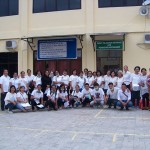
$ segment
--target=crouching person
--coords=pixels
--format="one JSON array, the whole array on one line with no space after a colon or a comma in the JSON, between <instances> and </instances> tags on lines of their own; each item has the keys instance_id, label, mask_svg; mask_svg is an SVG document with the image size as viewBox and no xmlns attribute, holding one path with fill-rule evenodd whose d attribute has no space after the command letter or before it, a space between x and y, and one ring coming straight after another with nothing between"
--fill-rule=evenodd
<instances>
[{"instance_id":1,"label":"crouching person","mask_svg":"<svg viewBox=\"0 0 150 150\"><path fill-rule=\"evenodd\" d=\"M16 90L15 86L12 85L10 88L10 91L7 93L4 101L5 101L5 109L8 109L8 113L13 113L13 111L12 111L16 106L17 102L16 95Z\"/></svg>"},{"instance_id":2,"label":"crouching person","mask_svg":"<svg viewBox=\"0 0 150 150\"><path fill-rule=\"evenodd\" d=\"M31 99L32 111L34 111L36 107L37 110L44 108L43 103L43 92L41 90L41 85L39 85L41 84L37 85L37 89L34 90L31 95Z\"/></svg>"},{"instance_id":3,"label":"crouching person","mask_svg":"<svg viewBox=\"0 0 150 150\"><path fill-rule=\"evenodd\" d=\"M83 95L82 96L82 92L80 92L80 88L79 85L76 85L75 89L72 93L70 97L70 104L73 108L75 104L76 108L77 107L81 104Z\"/></svg>"},{"instance_id":4,"label":"crouching person","mask_svg":"<svg viewBox=\"0 0 150 150\"><path fill-rule=\"evenodd\" d=\"M61 109L65 107L66 109L69 105L68 99L68 95L64 84L61 84L59 88L58 94L58 98L57 103L59 109Z\"/></svg>"},{"instance_id":5,"label":"crouching person","mask_svg":"<svg viewBox=\"0 0 150 150\"><path fill-rule=\"evenodd\" d=\"M32 107L31 106L28 102L28 97L26 93L25 92L25 88L26 87L22 86L19 88L19 92L17 94L17 102L16 107L22 111L24 112L28 112L26 111L28 110Z\"/></svg>"},{"instance_id":6,"label":"crouching person","mask_svg":"<svg viewBox=\"0 0 150 150\"><path fill-rule=\"evenodd\" d=\"M96 83L95 82L94 87L92 94L93 101L90 102L90 106L97 106L98 108L99 104L103 109L105 97L104 91L100 88L99 89L99 85L100 84Z\"/></svg>"},{"instance_id":7,"label":"crouching person","mask_svg":"<svg viewBox=\"0 0 150 150\"><path fill-rule=\"evenodd\" d=\"M47 94L48 100L46 102L45 107L48 107L48 110L55 109L53 110L57 110L57 100L58 96L57 92L56 87L57 86L53 85L51 86L51 90L49 90Z\"/></svg>"},{"instance_id":8,"label":"crouching person","mask_svg":"<svg viewBox=\"0 0 150 150\"><path fill-rule=\"evenodd\" d=\"M107 91L106 98L107 103L109 107L107 108L111 108L112 105L114 105L115 110L116 108L116 107L118 99L118 88L116 87L114 87L113 83L110 83L108 84L109 88Z\"/></svg>"},{"instance_id":9,"label":"crouching person","mask_svg":"<svg viewBox=\"0 0 150 150\"><path fill-rule=\"evenodd\" d=\"M131 92L127 89L127 85L123 83L121 88L122 89L118 91L118 98L117 107L120 107L122 111L125 107L127 111L128 110L130 109L128 108L133 106L133 105L131 101Z\"/></svg>"},{"instance_id":10,"label":"crouching person","mask_svg":"<svg viewBox=\"0 0 150 150\"><path fill-rule=\"evenodd\" d=\"M82 107L85 107L88 103L89 105L92 100L92 91L93 91L90 87L89 89L89 84L87 83L86 82L85 87L82 91L83 96Z\"/></svg>"}]
</instances>

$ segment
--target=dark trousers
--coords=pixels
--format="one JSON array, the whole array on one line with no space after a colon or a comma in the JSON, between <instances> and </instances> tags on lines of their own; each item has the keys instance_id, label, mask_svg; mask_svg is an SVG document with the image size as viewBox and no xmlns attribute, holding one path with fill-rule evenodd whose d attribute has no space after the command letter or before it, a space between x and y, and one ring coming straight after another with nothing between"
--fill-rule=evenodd
<instances>
[{"instance_id":1,"label":"dark trousers","mask_svg":"<svg viewBox=\"0 0 150 150\"><path fill-rule=\"evenodd\" d=\"M140 91L132 91L131 93L131 97L133 105L134 107L136 103L137 106L139 106L140 98Z\"/></svg>"},{"instance_id":2,"label":"dark trousers","mask_svg":"<svg viewBox=\"0 0 150 150\"><path fill-rule=\"evenodd\" d=\"M6 96L7 92L3 92L5 93L1 93L1 110L4 111L5 107L5 101L4 100Z\"/></svg>"},{"instance_id":3,"label":"dark trousers","mask_svg":"<svg viewBox=\"0 0 150 150\"><path fill-rule=\"evenodd\" d=\"M110 108L113 104L115 109L116 108L117 102L119 100L115 99L110 99L109 97L107 104L108 102L108 104Z\"/></svg>"},{"instance_id":4,"label":"dark trousers","mask_svg":"<svg viewBox=\"0 0 150 150\"><path fill-rule=\"evenodd\" d=\"M39 111L39 107L36 106L40 104L41 103L37 104L34 99L32 99L31 102L32 109L33 111L35 106Z\"/></svg>"},{"instance_id":5,"label":"dark trousers","mask_svg":"<svg viewBox=\"0 0 150 150\"><path fill-rule=\"evenodd\" d=\"M143 107L147 107L146 106L148 107L149 105L149 93L144 93L146 94L142 95L142 99ZM146 100L146 105L145 103Z\"/></svg>"},{"instance_id":6,"label":"dark trousers","mask_svg":"<svg viewBox=\"0 0 150 150\"><path fill-rule=\"evenodd\" d=\"M58 98L57 102L58 108L64 106L64 102L65 103L61 98Z\"/></svg>"},{"instance_id":7,"label":"dark trousers","mask_svg":"<svg viewBox=\"0 0 150 150\"><path fill-rule=\"evenodd\" d=\"M31 101L32 110L34 110L34 107L37 107L37 104L34 100L33 98Z\"/></svg>"},{"instance_id":8,"label":"dark trousers","mask_svg":"<svg viewBox=\"0 0 150 150\"><path fill-rule=\"evenodd\" d=\"M55 110L56 110L56 105L53 101L49 100L48 99L45 105L45 107L49 106L51 108Z\"/></svg>"},{"instance_id":9,"label":"dark trousers","mask_svg":"<svg viewBox=\"0 0 150 150\"><path fill-rule=\"evenodd\" d=\"M70 104L73 108L74 107L74 103L77 102L73 99L70 100Z\"/></svg>"},{"instance_id":10,"label":"dark trousers","mask_svg":"<svg viewBox=\"0 0 150 150\"><path fill-rule=\"evenodd\" d=\"M75 99L71 99L70 102L70 104L73 108L75 103L76 103L76 107L78 107L79 104L80 106L81 102L81 98L77 103Z\"/></svg>"},{"instance_id":11,"label":"dark trousers","mask_svg":"<svg viewBox=\"0 0 150 150\"><path fill-rule=\"evenodd\" d=\"M93 100L90 99L88 98L85 98L82 103L83 108L84 107Z\"/></svg>"},{"instance_id":12,"label":"dark trousers","mask_svg":"<svg viewBox=\"0 0 150 150\"><path fill-rule=\"evenodd\" d=\"M9 109L9 111L12 111L15 107L16 106L12 103L8 103L5 107L5 109Z\"/></svg>"}]
</instances>

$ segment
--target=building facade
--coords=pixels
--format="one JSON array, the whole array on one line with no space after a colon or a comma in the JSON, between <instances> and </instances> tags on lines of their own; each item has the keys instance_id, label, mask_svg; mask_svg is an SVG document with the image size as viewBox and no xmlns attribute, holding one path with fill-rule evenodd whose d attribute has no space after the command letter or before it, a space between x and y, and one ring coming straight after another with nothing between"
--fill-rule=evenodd
<instances>
[{"instance_id":1,"label":"building facade","mask_svg":"<svg viewBox=\"0 0 150 150\"><path fill-rule=\"evenodd\" d=\"M45 69L62 71L63 69L67 69L70 74L73 69L81 70L88 67L92 71L101 69L104 73L107 69L112 68L116 69L118 68L122 69L123 65L128 65L130 70L133 70L134 66L138 65L142 67L149 68L150 49L150 45L144 43L144 34L150 32L150 18L146 16L142 16L139 14L139 10L142 4L143 0L102 0L13 0L13 4L11 0L0 0L0 70L7 67L11 72L16 71L20 72L29 68L34 71L40 70L44 71ZM66 38L77 37L78 59L74 60L54 60L38 61L36 57L37 48L37 41L40 39ZM120 40L122 45L120 49L114 47L106 49L106 44L108 47L108 42L111 42ZM13 49L6 49L6 43L9 40L15 40L17 43L17 48ZM99 49L98 42L102 41L104 42Z\"/></svg>"}]
</instances>

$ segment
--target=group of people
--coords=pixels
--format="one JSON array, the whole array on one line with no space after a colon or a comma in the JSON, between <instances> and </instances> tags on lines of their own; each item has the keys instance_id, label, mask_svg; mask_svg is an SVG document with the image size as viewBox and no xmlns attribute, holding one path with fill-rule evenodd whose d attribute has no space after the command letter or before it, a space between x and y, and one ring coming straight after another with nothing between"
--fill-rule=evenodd
<instances>
[{"instance_id":1,"label":"group of people","mask_svg":"<svg viewBox=\"0 0 150 150\"><path fill-rule=\"evenodd\" d=\"M140 100L142 100L143 109L149 109L150 105L149 101L150 97L150 75L147 75L147 70L138 66L134 67L134 73L129 72L128 66L124 66L124 71L119 70L118 72L108 70L106 75L102 75L101 71L93 72L86 69L78 75L76 70L73 70L72 75L68 75L66 70L64 70L62 75L57 71L53 72L45 71L44 75L38 70L36 76L32 74L30 69L27 70L27 76L23 70L19 75L15 72L12 79L9 77L7 69L4 69L3 74L0 78L1 96L1 109L3 112L6 108L9 113L13 113L13 109L17 108L24 112L26 112L31 109L34 111L45 108L49 110L56 110L66 108L70 108L82 106L83 107L89 106L94 107L98 107L103 108L104 104L108 105L108 108L114 107L116 110L117 106L121 110L125 109L129 111L129 107L134 107L138 109L140 104Z\"/></svg>"}]
</instances>

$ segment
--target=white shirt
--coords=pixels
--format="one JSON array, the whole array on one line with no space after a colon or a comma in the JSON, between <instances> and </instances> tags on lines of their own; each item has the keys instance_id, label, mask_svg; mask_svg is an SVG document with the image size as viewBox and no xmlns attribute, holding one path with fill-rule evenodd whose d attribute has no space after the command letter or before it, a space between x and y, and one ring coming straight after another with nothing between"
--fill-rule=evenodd
<instances>
[{"instance_id":1,"label":"white shirt","mask_svg":"<svg viewBox=\"0 0 150 150\"><path fill-rule=\"evenodd\" d=\"M62 82L67 85L69 84L69 75L62 75Z\"/></svg>"},{"instance_id":2,"label":"white shirt","mask_svg":"<svg viewBox=\"0 0 150 150\"><path fill-rule=\"evenodd\" d=\"M11 102L8 102L8 100L13 102L17 102L16 97L16 93L13 93L13 94L9 92L6 94L5 100L4 98L5 104L6 105L9 103Z\"/></svg>"},{"instance_id":3,"label":"white shirt","mask_svg":"<svg viewBox=\"0 0 150 150\"><path fill-rule=\"evenodd\" d=\"M35 76L33 75L29 76L28 75L24 76L27 78L29 84L31 81L33 81L33 80Z\"/></svg>"},{"instance_id":4,"label":"white shirt","mask_svg":"<svg viewBox=\"0 0 150 150\"><path fill-rule=\"evenodd\" d=\"M16 89L18 89L19 79L20 78L11 78L10 81L10 83L16 87Z\"/></svg>"},{"instance_id":5,"label":"white shirt","mask_svg":"<svg viewBox=\"0 0 150 150\"><path fill-rule=\"evenodd\" d=\"M110 77L110 81L109 82L113 83L114 86L116 86L117 81L117 77L112 77L114 78Z\"/></svg>"},{"instance_id":6,"label":"white shirt","mask_svg":"<svg viewBox=\"0 0 150 150\"><path fill-rule=\"evenodd\" d=\"M143 76L144 75L141 75L140 80L141 83L144 83L144 86L141 86L141 92L140 90L141 94L142 95L143 95L150 92L148 92L147 79L147 75Z\"/></svg>"},{"instance_id":7,"label":"white shirt","mask_svg":"<svg viewBox=\"0 0 150 150\"><path fill-rule=\"evenodd\" d=\"M26 100L28 97L26 93L24 92L25 93L18 92L16 97L22 99L20 100L26 101Z\"/></svg>"},{"instance_id":8,"label":"white shirt","mask_svg":"<svg viewBox=\"0 0 150 150\"><path fill-rule=\"evenodd\" d=\"M122 90L119 90L118 93L118 100L131 100L131 93L126 90L124 93Z\"/></svg>"},{"instance_id":9,"label":"white shirt","mask_svg":"<svg viewBox=\"0 0 150 150\"><path fill-rule=\"evenodd\" d=\"M62 82L62 76L54 76L53 78L53 82ZM62 84L56 84L54 85L60 86Z\"/></svg>"},{"instance_id":10,"label":"white shirt","mask_svg":"<svg viewBox=\"0 0 150 150\"><path fill-rule=\"evenodd\" d=\"M83 96L82 92L79 91L78 93L75 91L73 91L71 95L74 96L79 97L77 98L82 98Z\"/></svg>"},{"instance_id":11,"label":"white shirt","mask_svg":"<svg viewBox=\"0 0 150 150\"><path fill-rule=\"evenodd\" d=\"M37 88L35 91L34 89L31 95L34 96L34 99L37 104L40 103L40 99L43 98L43 92L42 91L38 91Z\"/></svg>"},{"instance_id":12,"label":"white shirt","mask_svg":"<svg viewBox=\"0 0 150 150\"><path fill-rule=\"evenodd\" d=\"M104 89L108 89L109 88L108 83L109 85L111 76L105 75L104 78L104 83L105 81L104 88Z\"/></svg>"},{"instance_id":13,"label":"white shirt","mask_svg":"<svg viewBox=\"0 0 150 150\"><path fill-rule=\"evenodd\" d=\"M65 99L66 97L67 96L68 96L67 92L60 92L62 93L58 92L58 97L62 97L60 98Z\"/></svg>"},{"instance_id":14,"label":"white shirt","mask_svg":"<svg viewBox=\"0 0 150 150\"><path fill-rule=\"evenodd\" d=\"M49 98L54 101L55 100L58 98L58 93L60 92L56 91L58 92L55 92L48 90L47 95L47 97L51 97Z\"/></svg>"},{"instance_id":15,"label":"white shirt","mask_svg":"<svg viewBox=\"0 0 150 150\"><path fill-rule=\"evenodd\" d=\"M77 85L78 76L76 75L71 75L69 79L69 81L70 81L73 88L74 91L75 89L76 84Z\"/></svg>"},{"instance_id":16,"label":"white shirt","mask_svg":"<svg viewBox=\"0 0 150 150\"><path fill-rule=\"evenodd\" d=\"M104 77L102 76L98 77L97 78L97 83L102 86L100 87L103 88L105 86L100 84L103 82L104 82Z\"/></svg>"},{"instance_id":17,"label":"white shirt","mask_svg":"<svg viewBox=\"0 0 150 150\"><path fill-rule=\"evenodd\" d=\"M42 84L41 80L41 76L35 76L33 80L36 84L36 86L37 88L37 85Z\"/></svg>"},{"instance_id":18,"label":"white shirt","mask_svg":"<svg viewBox=\"0 0 150 150\"><path fill-rule=\"evenodd\" d=\"M98 100L103 100L104 102L104 92L100 87L98 91L94 89L93 88L92 95L92 97L93 95L95 99Z\"/></svg>"},{"instance_id":19,"label":"white shirt","mask_svg":"<svg viewBox=\"0 0 150 150\"><path fill-rule=\"evenodd\" d=\"M78 77L77 82L80 88L80 89L84 89L84 84L86 80L84 77L80 78L82 77Z\"/></svg>"},{"instance_id":20,"label":"white shirt","mask_svg":"<svg viewBox=\"0 0 150 150\"><path fill-rule=\"evenodd\" d=\"M126 85L130 85L130 83L131 73L128 71L126 73L125 71L123 77L123 81Z\"/></svg>"},{"instance_id":21,"label":"white shirt","mask_svg":"<svg viewBox=\"0 0 150 150\"><path fill-rule=\"evenodd\" d=\"M107 95L108 97L109 95L110 99L118 99L118 88L116 87L115 86L113 91L110 89L107 90Z\"/></svg>"},{"instance_id":22,"label":"white shirt","mask_svg":"<svg viewBox=\"0 0 150 150\"><path fill-rule=\"evenodd\" d=\"M88 77L86 81L86 83L88 83L90 87L93 87L92 82L93 84L94 79L95 80L93 76L92 77Z\"/></svg>"},{"instance_id":23,"label":"white shirt","mask_svg":"<svg viewBox=\"0 0 150 150\"><path fill-rule=\"evenodd\" d=\"M27 89L28 79L26 77L22 78L20 76L18 83L19 81L20 86L24 86L26 91Z\"/></svg>"},{"instance_id":24,"label":"white shirt","mask_svg":"<svg viewBox=\"0 0 150 150\"><path fill-rule=\"evenodd\" d=\"M93 90L89 88L89 90L83 89L82 91L83 97L91 99L91 97Z\"/></svg>"},{"instance_id":25,"label":"white shirt","mask_svg":"<svg viewBox=\"0 0 150 150\"><path fill-rule=\"evenodd\" d=\"M3 91L6 92L8 92L9 88L10 78L9 76L2 75L4 76L1 76L0 83L3 87Z\"/></svg>"},{"instance_id":26,"label":"white shirt","mask_svg":"<svg viewBox=\"0 0 150 150\"><path fill-rule=\"evenodd\" d=\"M139 87L140 79L141 75L139 74L138 74L133 73L132 75L131 73L131 77L130 82L132 83L132 87L133 91L140 91L140 85Z\"/></svg>"},{"instance_id":27,"label":"white shirt","mask_svg":"<svg viewBox=\"0 0 150 150\"><path fill-rule=\"evenodd\" d=\"M119 78L118 76L117 81L117 86L115 86L119 88L117 89L121 89L122 83L123 85L124 78L123 77Z\"/></svg>"}]
</instances>

